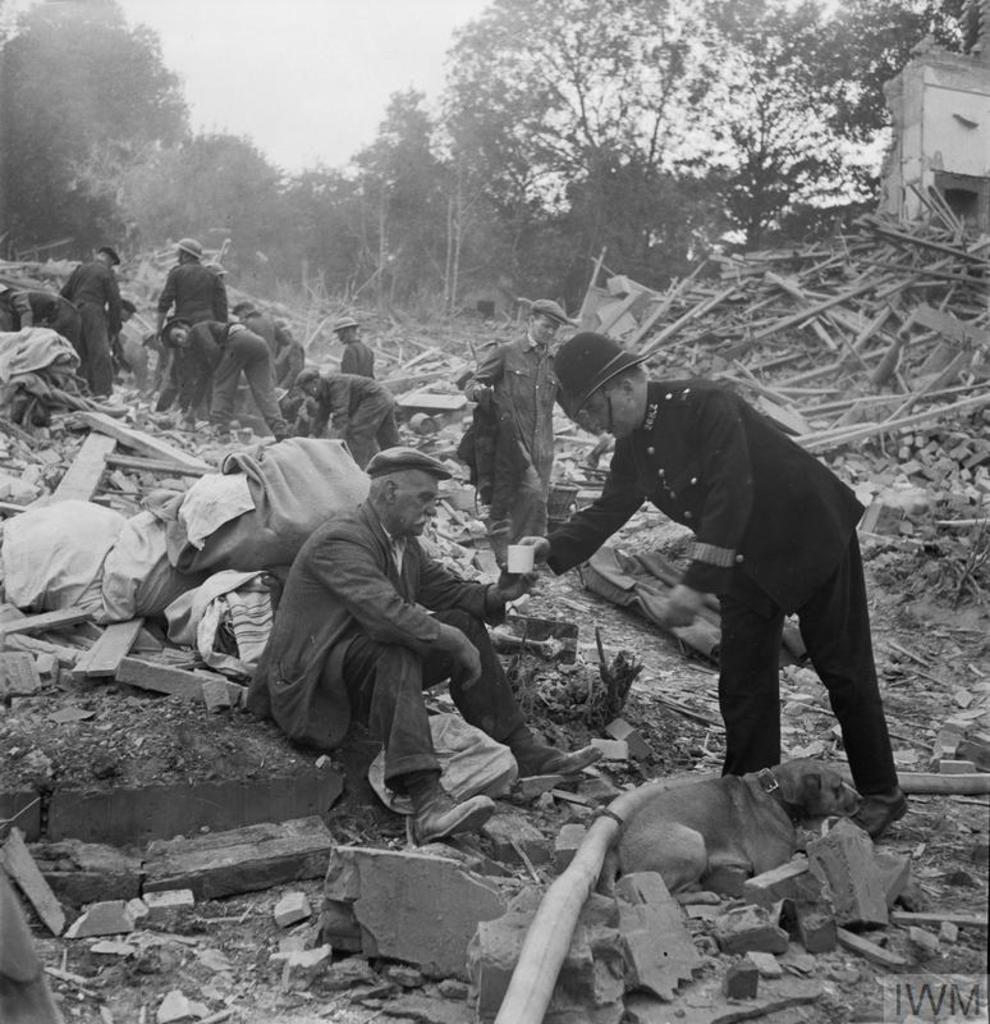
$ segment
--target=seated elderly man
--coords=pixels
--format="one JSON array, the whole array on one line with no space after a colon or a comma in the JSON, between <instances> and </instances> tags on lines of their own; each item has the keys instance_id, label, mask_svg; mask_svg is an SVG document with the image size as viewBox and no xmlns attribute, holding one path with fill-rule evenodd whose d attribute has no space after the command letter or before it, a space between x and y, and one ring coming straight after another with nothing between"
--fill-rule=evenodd
<instances>
[{"instance_id":1,"label":"seated elderly man","mask_svg":"<svg viewBox=\"0 0 990 1024\"><path fill-rule=\"evenodd\" d=\"M352 513L331 518L309 537L294 561L275 617L272 634L251 686L248 705L257 714L274 719L295 741L330 750L342 743L352 718L364 723L385 748L385 781L393 791L409 795L413 806L413 837L420 844L479 827L495 809L492 800L480 795L456 804L439 786L440 768L434 750L422 691L449 677L451 696L465 720L512 749L522 775L575 772L597 760L600 752L590 746L569 755L542 742L526 725L484 625L502 620L506 603L521 596L529 586L529 578L504 576L494 585L463 580L425 553L416 539L435 512L439 481L450 476L443 464L411 448L397 447L379 452L366 467L371 483L368 500Z\"/></svg>"}]
</instances>

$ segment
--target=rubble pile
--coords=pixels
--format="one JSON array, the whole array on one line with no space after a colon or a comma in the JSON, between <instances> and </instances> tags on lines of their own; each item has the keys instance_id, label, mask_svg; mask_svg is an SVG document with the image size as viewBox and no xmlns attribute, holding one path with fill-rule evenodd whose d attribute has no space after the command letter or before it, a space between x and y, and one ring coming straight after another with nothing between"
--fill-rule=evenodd
<instances>
[{"instance_id":1,"label":"rubble pile","mask_svg":"<svg viewBox=\"0 0 990 1024\"><path fill-rule=\"evenodd\" d=\"M657 774L716 771L721 761L717 684L717 606L706 609L703 635L665 637L631 614L606 589L626 563L610 553L578 581L547 578L493 635L528 716L553 743L594 743L604 759L577 779L526 778L503 793L483 834L433 847L409 847L400 818L375 805L360 744L332 759L292 748L275 728L243 712L252 652L235 628L239 615L265 616L286 551L236 543L236 520L249 515L246 478L299 439L261 446L247 405L232 445L181 430L127 379L114 406L56 401L47 424L0 422L0 529L7 602L0 606L0 744L8 754L0 778L0 863L28 902L49 980L82 1023L143 1019L258 1022L311 1012L350 1023L378 1018L459 1023L496 1019L545 891L564 877L611 802ZM986 240L972 242L946 209L924 225L866 219L831 243L722 259L661 295L621 277L588 292L581 325L619 335L669 377L702 372L739 388L853 485L868 508L861 536L874 581L888 584L895 603L915 596L980 607L990 586L990 347ZM842 820L801 835L800 856L733 892L669 893L658 875L634 875L585 901L545 1019L729 1021L794 1012L815 1023L881 1009L875 975L927 971L986 974L985 900L987 783L990 760L990 675L971 652L986 654L984 620L956 614L926 630L900 607L900 642L877 638L878 658L899 769L913 812L892 854ZM426 546L463 577L485 579L496 571L477 498L455 456L468 408L455 381L502 326L446 324L428 332L371 319L370 335L402 414L401 435L451 468ZM800 637L786 631L782 651L782 730L789 756L844 760L823 690L810 670L799 667ZM587 456L596 439L559 419L552 514L564 517L599 494L605 473ZM642 585L652 600L676 580L680 533L642 509L615 540L651 573ZM325 340L338 306L313 293L307 313L270 303L321 364L337 358ZM148 319L173 250L122 267L124 284ZM0 265L0 279L57 288L69 265ZM235 513L222 523L198 521L220 491ZM13 600L24 561L35 567L35 597ZM36 550L13 543L54 514ZM188 629L208 608L215 630ZM449 712L450 698L438 694L430 709Z\"/></svg>"}]
</instances>

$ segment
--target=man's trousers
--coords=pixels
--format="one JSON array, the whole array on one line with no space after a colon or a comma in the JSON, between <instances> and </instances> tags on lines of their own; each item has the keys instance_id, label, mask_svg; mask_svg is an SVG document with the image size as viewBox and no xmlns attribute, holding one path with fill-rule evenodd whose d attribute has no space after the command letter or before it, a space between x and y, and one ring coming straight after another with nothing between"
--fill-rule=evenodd
<instances>
[{"instance_id":1,"label":"man's trousers","mask_svg":"<svg viewBox=\"0 0 990 1024\"><path fill-rule=\"evenodd\" d=\"M441 771L434 749L422 691L450 677L450 696L466 721L500 742L525 722L484 623L463 611L455 610L434 613L438 620L462 630L481 655L482 676L473 686L464 687L457 677L451 677L452 659L446 652L419 654L407 647L380 643L363 636L351 640L344 658L343 671L354 719L367 725L372 736L385 745L385 782L414 772Z\"/></svg>"}]
</instances>

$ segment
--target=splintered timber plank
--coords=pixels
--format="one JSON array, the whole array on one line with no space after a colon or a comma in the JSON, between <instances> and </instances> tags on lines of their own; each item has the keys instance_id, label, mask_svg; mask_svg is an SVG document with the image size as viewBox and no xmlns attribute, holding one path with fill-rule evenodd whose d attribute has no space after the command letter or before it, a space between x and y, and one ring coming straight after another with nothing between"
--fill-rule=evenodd
<instances>
[{"instance_id":1,"label":"splintered timber plank","mask_svg":"<svg viewBox=\"0 0 990 1024\"><path fill-rule=\"evenodd\" d=\"M207 473L215 472L214 468L202 460L184 452L174 446L143 432L126 427L105 414L89 412L79 412L76 417L92 429L115 439L121 444L151 458L168 460L181 467L203 471Z\"/></svg>"},{"instance_id":2,"label":"splintered timber plank","mask_svg":"<svg viewBox=\"0 0 990 1024\"><path fill-rule=\"evenodd\" d=\"M115 674L117 681L155 692L177 696L205 703L210 703L204 693L204 685L221 682L226 685L231 706L237 706L242 700L247 688L229 680L217 673L179 669L136 658L124 657L119 663Z\"/></svg>"},{"instance_id":3,"label":"splintered timber plank","mask_svg":"<svg viewBox=\"0 0 990 1024\"><path fill-rule=\"evenodd\" d=\"M12 878L34 907L41 919L54 935L61 935L65 924L65 913L27 848L22 831L15 826L11 830L0 851L0 866Z\"/></svg>"},{"instance_id":4,"label":"splintered timber plank","mask_svg":"<svg viewBox=\"0 0 990 1024\"><path fill-rule=\"evenodd\" d=\"M0 622L0 644L8 635L37 633L66 627L91 619L91 611L80 608L70 607L64 609L27 616L12 621Z\"/></svg>"},{"instance_id":5,"label":"splintered timber plank","mask_svg":"<svg viewBox=\"0 0 990 1024\"><path fill-rule=\"evenodd\" d=\"M127 656L143 625L143 618L136 618L128 621L111 624L105 628L102 635L77 663L75 672L88 677L99 677L115 675L122 660Z\"/></svg>"},{"instance_id":6,"label":"splintered timber plank","mask_svg":"<svg viewBox=\"0 0 990 1024\"><path fill-rule=\"evenodd\" d=\"M98 488L106 468L106 456L113 452L116 446L116 438L92 432L85 440L74 460L67 470L53 493L44 496L32 503L32 507L40 507L66 500L75 499L87 501L91 499Z\"/></svg>"},{"instance_id":7,"label":"splintered timber plank","mask_svg":"<svg viewBox=\"0 0 990 1024\"><path fill-rule=\"evenodd\" d=\"M120 661L116 673L117 680L147 690L198 700L202 699L202 688L204 681L216 678L213 674L174 668L135 658L125 657Z\"/></svg>"}]
</instances>

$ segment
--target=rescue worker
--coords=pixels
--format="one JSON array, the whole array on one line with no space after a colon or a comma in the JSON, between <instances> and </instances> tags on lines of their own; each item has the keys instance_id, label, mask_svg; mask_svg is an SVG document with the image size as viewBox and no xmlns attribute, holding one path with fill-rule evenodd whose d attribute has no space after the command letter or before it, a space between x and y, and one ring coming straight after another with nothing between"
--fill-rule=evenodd
<instances>
[{"instance_id":1,"label":"rescue worker","mask_svg":"<svg viewBox=\"0 0 990 1024\"><path fill-rule=\"evenodd\" d=\"M238 384L243 372L262 418L278 441L290 436L275 396L271 355L266 342L243 325L206 321L194 325L174 317L164 325L162 336L164 344L172 350L175 361L179 404L185 415L185 428L195 430L195 412L210 397L209 418L221 440L229 438Z\"/></svg>"},{"instance_id":2,"label":"rescue worker","mask_svg":"<svg viewBox=\"0 0 990 1024\"><path fill-rule=\"evenodd\" d=\"M91 393L97 397L110 397L113 389L113 370L111 356L111 339L115 338L121 327L121 304L119 288L113 268L120 264L120 257L111 246L103 246L98 249L91 260L76 267L59 294L75 306L80 316L80 342L77 348L81 362L79 373L89 386Z\"/></svg>"},{"instance_id":3,"label":"rescue worker","mask_svg":"<svg viewBox=\"0 0 990 1024\"><path fill-rule=\"evenodd\" d=\"M78 311L72 303L54 292L0 286L0 331L11 332L31 327L46 327L54 330L71 343L81 358L81 319Z\"/></svg>"},{"instance_id":4,"label":"rescue worker","mask_svg":"<svg viewBox=\"0 0 990 1024\"><path fill-rule=\"evenodd\" d=\"M306 368L296 378L295 389L308 398L298 415L293 433L299 436L324 437L329 422L332 434L346 442L358 466L364 468L377 450L394 447L399 441L394 398L382 384L369 378L352 374L334 373L323 376L314 368Z\"/></svg>"},{"instance_id":5,"label":"rescue worker","mask_svg":"<svg viewBox=\"0 0 990 1024\"><path fill-rule=\"evenodd\" d=\"M344 316L334 321L333 330L344 349L341 357L340 372L374 378L374 353L359 337L360 324L351 316Z\"/></svg>"}]
</instances>

